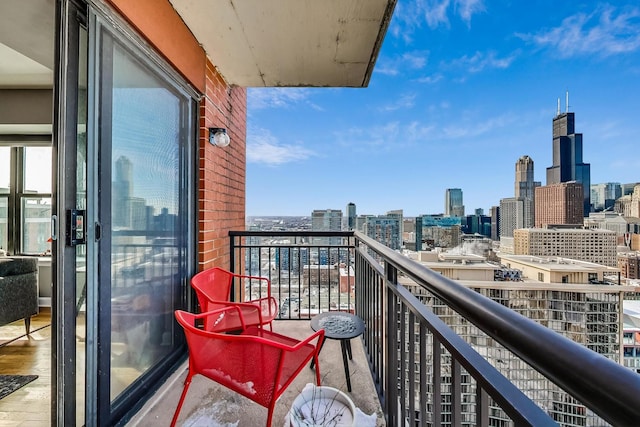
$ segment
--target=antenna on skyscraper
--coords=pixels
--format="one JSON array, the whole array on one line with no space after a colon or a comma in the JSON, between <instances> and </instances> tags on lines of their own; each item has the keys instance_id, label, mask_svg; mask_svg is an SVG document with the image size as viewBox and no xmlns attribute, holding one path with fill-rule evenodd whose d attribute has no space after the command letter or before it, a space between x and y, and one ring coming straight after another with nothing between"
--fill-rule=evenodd
<instances>
[{"instance_id":1,"label":"antenna on skyscraper","mask_svg":"<svg viewBox=\"0 0 640 427\"><path fill-rule=\"evenodd\" d=\"M568 114L569 110L569 92L567 89L566 94L566 111Z\"/></svg>"},{"instance_id":2,"label":"antenna on skyscraper","mask_svg":"<svg viewBox=\"0 0 640 427\"><path fill-rule=\"evenodd\" d=\"M557 116L561 115L560 114L560 99L558 96L557 103Z\"/></svg>"}]
</instances>

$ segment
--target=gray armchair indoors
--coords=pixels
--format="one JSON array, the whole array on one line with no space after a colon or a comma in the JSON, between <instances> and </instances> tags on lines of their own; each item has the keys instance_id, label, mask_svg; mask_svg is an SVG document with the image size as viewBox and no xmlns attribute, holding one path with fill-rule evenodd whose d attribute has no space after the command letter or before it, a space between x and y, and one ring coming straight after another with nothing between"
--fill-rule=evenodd
<instances>
[{"instance_id":1,"label":"gray armchair indoors","mask_svg":"<svg viewBox=\"0 0 640 427\"><path fill-rule=\"evenodd\" d=\"M37 285L38 263L37 258L33 257L10 256L8 257L0 257L0 326L17 321L21 319L25 320L26 333L30 334L30 321L32 316L38 314L38 292Z\"/></svg>"}]
</instances>

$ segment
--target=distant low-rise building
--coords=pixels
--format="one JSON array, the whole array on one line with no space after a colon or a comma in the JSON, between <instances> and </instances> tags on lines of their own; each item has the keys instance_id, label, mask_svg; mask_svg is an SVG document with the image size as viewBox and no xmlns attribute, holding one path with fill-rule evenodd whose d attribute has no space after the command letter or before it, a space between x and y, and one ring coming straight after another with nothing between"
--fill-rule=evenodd
<instances>
[{"instance_id":1,"label":"distant low-rise building","mask_svg":"<svg viewBox=\"0 0 640 427\"><path fill-rule=\"evenodd\" d=\"M438 251L419 251L410 257L435 271L453 280L467 280L490 281L494 281L494 272L501 267L493 263L487 262L485 257L473 254L457 254Z\"/></svg>"},{"instance_id":2,"label":"distant low-rise building","mask_svg":"<svg viewBox=\"0 0 640 427\"><path fill-rule=\"evenodd\" d=\"M591 212L587 218L584 218L584 224L585 228L594 229L607 229L615 232L618 237L623 236L628 230L628 221L620 214L613 212Z\"/></svg>"},{"instance_id":3,"label":"distant low-rise building","mask_svg":"<svg viewBox=\"0 0 640 427\"><path fill-rule=\"evenodd\" d=\"M510 268L522 271L522 277L542 283L599 284L611 283L604 280L608 277L616 277L620 269L617 268L595 263L553 256L551 257L542 257L527 255L500 255L501 264Z\"/></svg>"}]
</instances>

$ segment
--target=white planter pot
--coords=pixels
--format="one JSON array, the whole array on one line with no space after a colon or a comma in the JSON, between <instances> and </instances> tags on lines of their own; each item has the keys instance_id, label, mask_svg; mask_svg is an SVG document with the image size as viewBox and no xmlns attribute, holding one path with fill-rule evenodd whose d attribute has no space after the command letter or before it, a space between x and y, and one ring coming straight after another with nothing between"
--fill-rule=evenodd
<instances>
[{"instance_id":1,"label":"white planter pot","mask_svg":"<svg viewBox=\"0 0 640 427\"><path fill-rule=\"evenodd\" d=\"M352 400L346 394L339 390L331 387L322 386L318 387L312 384L308 384L296 398L295 398L288 414L290 427L355 427L354 421L356 413L356 408Z\"/></svg>"}]
</instances>

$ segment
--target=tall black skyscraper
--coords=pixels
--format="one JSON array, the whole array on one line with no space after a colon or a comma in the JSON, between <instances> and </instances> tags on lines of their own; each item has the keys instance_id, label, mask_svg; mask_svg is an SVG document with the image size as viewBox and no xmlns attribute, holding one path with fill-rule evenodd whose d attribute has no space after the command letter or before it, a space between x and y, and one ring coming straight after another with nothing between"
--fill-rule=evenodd
<instances>
[{"instance_id":1,"label":"tall black skyscraper","mask_svg":"<svg viewBox=\"0 0 640 427\"><path fill-rule=\"evenodd\" d=\"M583 162L583 152L582 133L575 133L575 118L574 113L568 111L568 93L567 96L567 111L563 113L560 112L560 104L558 100L558 111L556 116L553 120L553 165L547 168L547 185L564 182L575 181L581 183L583 187L584 197L584 215L588 216L590 209L590 164Z\"/></svg>"}]
</instances>

